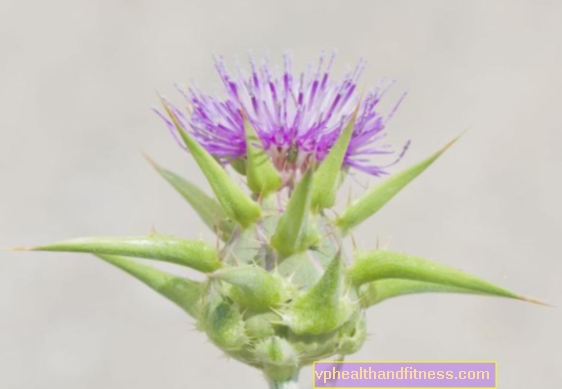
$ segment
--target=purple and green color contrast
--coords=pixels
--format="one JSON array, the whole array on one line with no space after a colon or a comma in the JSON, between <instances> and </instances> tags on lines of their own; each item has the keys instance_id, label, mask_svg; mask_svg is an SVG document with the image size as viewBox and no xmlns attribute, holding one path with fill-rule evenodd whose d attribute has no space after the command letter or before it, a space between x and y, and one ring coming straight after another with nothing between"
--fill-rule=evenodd
<instances>
[{"instance_id":1,"label":"purple and green color contrast","mask_svg":"<svg viewBox=\"0 0 562 389\"><path fill-rule=\"evenodd\" d=\"M246 156L246 139L244 127L246 121L254 128L260 143L276 166L281 170L291 164L304 168L309 161L321 162L334 145L347 124L355 114L354 124L343 162L343 168L353 168L377 176L387 173L387 168L398 161L405 151L408 144L400 148L399 153L385 141L385 127L399 105L404 95L395 104L389 113L380 113L378 103L393 83L380 80L374 88L362 95L357 84L366 64L363 60L338 80L329 73L336 55L328 58L321 56L316 67L309 66L307 72L293 73L290 55L285 54L282 69L277 73L268 60L258 65L250 58L250 71L246 73L239 66L234 74L229 71L223 58L216 59L215 66L222 84L223 92L220 96L209 95L194 86L184 90L178 87L180 93L184 96L188 108L182 111L168 101L165 102L181 126L185 129L212 155L226 163ZM163 114L157 111L173 134L177 132L173 122Z\"/></svg>"},{"instance_id":2,"label":"purple and green color contrast","mask_svg":"<svg viewBox=\"0 0 562 389\"><path fill-rule=\"evenodd\" d=\"M365 65L362 61L339 79L330 72L335 58L322 56L317 64L301 72L293 71L290 56L284 56L278 70L266 60L259 63L251 59L248 70L229 71L222 57L214 62L223 88L219 94L207 94L195 86L181 91L185 103L177 104L162 98L162 108L157 111L182 147L186 149L206 178L211 193L149 159L155 169L195 211L217 237L210 242L154 232L144 236L82 238L29 248L36 251L79 252L90 253L128 273L176 304L191 316L200 330L227 355L262 371L272 388L296 388L298 373L302 367L335 355L340 359L359 350L366 339L365 310L389 299L415 293L459 293L505 297L528 301L532 300L449 266L400 252L374 247L359 250L353 243L350 235L440 157L455 141L449 143L428 158L389 176L353 200L337 213L331 209L342 200L339 190L350 169L381 177L401 158L407 146L390 147L384 137L401 98L386 112L379 111L379 103L391 84L383 82L364 92L358 81ZM173 263L202 273L201 282L165 271L138 259Z\"/></svg>"}]
</instances>

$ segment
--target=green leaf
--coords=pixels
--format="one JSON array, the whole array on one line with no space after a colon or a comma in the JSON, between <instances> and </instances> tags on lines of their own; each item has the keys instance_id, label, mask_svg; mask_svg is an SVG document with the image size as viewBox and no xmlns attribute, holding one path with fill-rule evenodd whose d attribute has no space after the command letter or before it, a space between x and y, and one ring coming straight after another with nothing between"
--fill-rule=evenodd
<instances>
[{"instance_id":1,"label":"green leaf","mask_svg":"<svg viewBox=\"0 0 562 389\"><path fill-rule=\"evenodd\" d=\"M232 232L234 225L227 217L220 205L217 201L209 196L195 185L176 174L163 168L147 156L145 156L149 162L164 179L176 189L179 193L194 209L208 227L216 233L223 241L227 241Z\"/></svg>"},{"instance_id":2,"label":"green leaf","mask_svg":"<svg viewBox=\"0 0 562 389\"><path fill-rule=\"evenodd\" d=\"M284 213L278 223L274 234L271 239L271 246L277 250L280 254L286 256L301 252L309 248L317 237L311 231L309 224L310 207L312 188L312 169L309 169L297 186L291 197Z\"/></svg>"},{"instance_id":3,"label":"green leaf","mask_svg":"<svg viewBox=\"0 0 562 389\"><path fill-rule=\"evenodd\" d=\"M181 137L190 151L193 157L203 172L210 184L218 200L227 216L245 228L251 225L261 216L261 207L243 192L239 186L234 183L225 170L213 157L182 128L175 115L164 101L164 107L173 122Z\"/></svg>"},{"instance_id":4,"label":"green leaf","mask_svg":"<svg viewBox=\"0 0 562 389\"><path fill-rule=\"evenodd\" d=\"M246 169L247 179L248 185L253 192L263 197L278 190L282 184L282 178L278 173L271 160L261 145L261 143L254 129L248 119L245 117L244 122L246 141L247 164Z\"/></svg>"},{"instance_id":5,"label":"green leaf","mask_svg":"<svg viewBox=\"0 0 562 389\"><path fill-rule=\"evenodd\" d=\"M70 240L42 246L34 247L29 250L36 251L75 252L83 252L95 254L121 255L135 257L165 261L189 267L204 272L212 272L221 266L215 248L202 241L187 241L167 235L153 233L149 236L137 237L95 237Z\"/></svg>"},{"instance_id":6,"label":"green leaf","mask_svg":"<svg viewBox=\"0 0 562 389\"><path fill-rule=\"evenodd\" d=\"M284 316L284 320L294 333L300 335L317 335L330 332L342 325L349 317L355 308L352 302L345 298L346 290L345 292L340 252L332 260L320 280L307 291L303 294L297 297Z\"/></svg>"},{"instance_id":7,"label":"green leaf","mask_svg":"<svg viewBox=\"0 0 562 389\"><path fill-rule=\"evenodd\" d=\"M380 209L398 193L409 183L426 169L458 139L457 137L436 153L427 159L399 173L392 176L377 186L368 191L363 195L351 204L337 220L336 223L341 230L346 233L373 215Z\"/></svg>"},{"instance_id":8,"label":"green leaf","mask_svg":"<svg viewBox=\"0 0 562 389\"><path fill-rule=\"evenodd\" d=\"M461 271L432 261L384 250L359 253L354 264L348 270L348 276L351 283L357 286L370 282L386 279L402 279L426 282L451 287L460 288L470 291L489 295L507 297L517 299L527 299L510 291L495 285L489 282Z\"/></svg>"},{"instance_id":9,"label":"green leaf","mask_svg":"<svg viewBox=\"0 0 562 389\"><path fill-rule=\"evenodd\" d=\"M312 196L312 208L315 212L323 209L332 207L334 205L339 184L342 167L344 159L351 137L355 123L359 106L358 105L348 124L347 124L334 145L330 150L328 154L319 166L314 175L313 191Z\"/></svg>"},{"instance_id":10,"label":"green leaf","mask_svg":"<svg viewBox=\"0 0 562 389\"><path fill-rule=\"evenodd\" d=\"M110 255L102 255L98 254L96 256L128 273L173 302L183 309L192 317L197 318L199 309L199 303L204 290L203 284L188 279L176 276L170 274L154 268L123 257Z\"/></svg>"},{"instance_id":11,"label":"green leaf","mask_svg":"<svg viewBox=\"0 0 562 389\"><path fill-rule=\"evenodd\" d=\"M486 293L477 292L466 289L445 285L427 282L404 279L383 279L377 281L371 282L363 286L361 293L361 302L363 307L366 308L379 303L387 299L411 294L428 293L449 293L472 294L482 294L486 295Z\"/></svg>"},{"instance_id":12,"label":"green leaf","mask_svg":"<svg viewBox=\"0 0 562 389\"><path fill-rule=\"evenodd\" d=\"M232 285L231 295L232 299L240 304L257 311L271 308L280 304L284 299L286 294L282 279L275 275L258 266L243 265L236 267L224 267L211 274L211 276L226 282Z\"/></svg>"}]
</instances>

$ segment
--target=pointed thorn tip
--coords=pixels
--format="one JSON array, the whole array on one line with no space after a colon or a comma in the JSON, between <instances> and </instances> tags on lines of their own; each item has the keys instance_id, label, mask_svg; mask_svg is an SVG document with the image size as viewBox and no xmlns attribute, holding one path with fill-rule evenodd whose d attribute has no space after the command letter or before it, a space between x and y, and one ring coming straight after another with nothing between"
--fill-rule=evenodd
<instances>
[{"instance_id":1,"label":"pointed thorn tip","mask_svg":"<svg viewBox=\"0 0 562 389\"><path fill-rule=\"evenodd\" d=\"M542 301L541 300L525 296L518 296L520 300L543 306L554 308L556 308L556 306L546 302Z\"/></svg>"},{"instance_id":2,"label":"pointed thorn tip","mask_svg":"<svg viewBox=\"0 0 562 389\"><path fill-rule=\"evenodd\" d=\"M38 247L5 247L0 249L3 249L1 250L14 251L32 251L36 249Z\"/></svg>"},{"instance_id":3,"label":"pointed thorn tip","mask_svg":"<svg viewBox=\"0 0 562 389\"><path fill-rule=\"evenodd\" d=\"M147 153L142 150L140 150L140 152L143 156L146 159L150 162L154 162Z\"/></svg>"}]
</instances>

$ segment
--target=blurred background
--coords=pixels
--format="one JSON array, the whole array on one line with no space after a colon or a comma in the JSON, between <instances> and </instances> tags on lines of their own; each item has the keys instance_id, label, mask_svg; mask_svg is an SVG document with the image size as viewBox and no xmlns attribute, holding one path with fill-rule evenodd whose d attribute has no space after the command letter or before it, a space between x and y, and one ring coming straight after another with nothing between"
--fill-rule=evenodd
<instances>
[{"instance_id":1,"label":"blurred background","mask_svg":"<svg viewBox=\"0 0 562 389\"><path fill-rule=\"evenodd\" d=\"M132 1L74 0L30 1L0 0L0 246L25 246L90 235L141 235L155 229L185 237L213 238L186 203L146 164L142 151L208 189L191 158L176 145L150 107L158 104L157 92L182 102L172 83L188 84L193 78L209 93L221 88L211 60L214 52L244 62L249 49L259 56L267 52L275 63L286 49L293 53L295 69L302 69L324 49L339 51L334 68L337 75L363 57L370 62L360 82L366 89L382 76L399 80L382 105L388 109L405 90L410 93L388 127L389 139L399 144L412 139L410 151L393 172L422 159L470 126L469 132L431 168L360 229L355 236L360 247L372 248L376 239L390 247L463 269L520 292L561 305L562 157L561 81L562 77L562 1L524 1L328 1ZM265 383L257 371L222 356L181 310L134 279L88 255L0 252L0 389L44 389L265 388ZM422 295L386 301L369 312L369 340L355 360L497 360L500 389L562 388L562 315L559 309L484 297ZM350 184L354 197L379 180L358 174ZM310 368L302 373L303 387L310 387Z\"/></svg>"}]
</instances>

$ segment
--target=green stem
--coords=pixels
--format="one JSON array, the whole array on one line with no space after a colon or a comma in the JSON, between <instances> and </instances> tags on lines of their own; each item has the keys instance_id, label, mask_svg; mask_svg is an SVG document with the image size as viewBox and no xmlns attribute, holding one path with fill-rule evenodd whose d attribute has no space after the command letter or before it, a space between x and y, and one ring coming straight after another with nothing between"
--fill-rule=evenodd
<instances>
[{"instance_id":1,"label":"green stem","mask_svg":"<svg viewBox=\"0 0 562 389\"><path fill-rule=\"evenodd\" d=\"M269 388L272 389L299 389L298 378L298 374L296 374L288 381L275 381L269 380Z\"/></svg>"}]
</instances>

